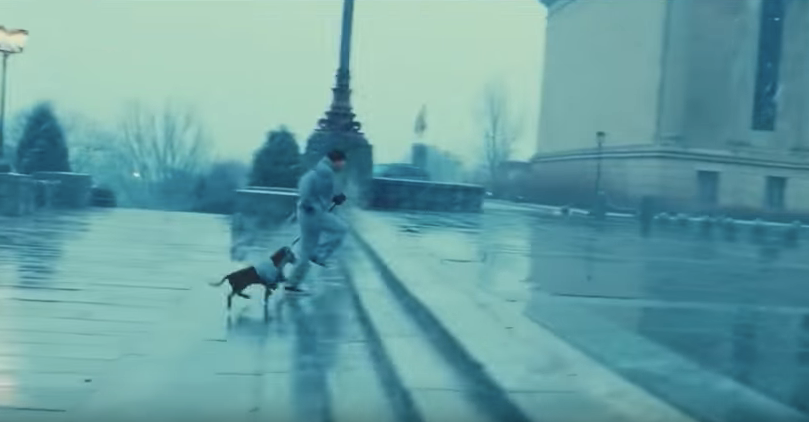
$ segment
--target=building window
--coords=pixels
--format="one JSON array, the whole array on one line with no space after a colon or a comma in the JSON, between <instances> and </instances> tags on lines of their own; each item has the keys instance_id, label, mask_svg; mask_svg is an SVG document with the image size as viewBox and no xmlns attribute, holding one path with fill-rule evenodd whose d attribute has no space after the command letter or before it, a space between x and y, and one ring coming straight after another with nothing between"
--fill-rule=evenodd
<instances>
[{"instance_id":1,"label":"building window","mask_svg":"<svg viewBox=\"0 0 809 422\"><path fill-rule=\"evenodd\" d=\"M759 131L771 131L775 130L777 114L777 95L779 88L779 72L782 50L783 29L785 10L785 0L763 0L761 4L757 67L754 91L754 99L752 123L752 129Z\"/></svg>"},{"instance_id":2,"label":"building window","mask_svg":"<svg viewBox=\"0 0 809 422\"><path fill-rule=\"evenodd\" d=\"M719 173L714 171L698 171L697 175L699 203L703 206L713 207L719 204Z\"/></svg>"},{"instance_id":3,"label":"building window","mask_svg":"<svg viewBox=\"0 0 809 422\"><path fill-rule=\"evenodd\" d=\"M765 205L770 209L777 210L785 210L785 198L787 179L783 177L777 177L769 176L766 180L765 201L766 201Z\"/></svg>"}]
</instances>

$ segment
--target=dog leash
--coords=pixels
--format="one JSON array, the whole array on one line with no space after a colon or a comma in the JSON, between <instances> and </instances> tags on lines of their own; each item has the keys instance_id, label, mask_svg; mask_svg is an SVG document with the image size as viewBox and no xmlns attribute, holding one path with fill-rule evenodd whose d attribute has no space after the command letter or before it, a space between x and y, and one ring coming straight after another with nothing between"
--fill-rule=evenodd
<instances>
[{"instance_id":1,"label":"dog leash","mask_svg":"<svg viewBox=\"0 0 809 422\"><path fill-rule=\"evenodd\" d=\"M290 247L292 247L294 246L300 241L301 237L300 235L291 243ZM331 212L336 208L337 204L338 203L332 203L332 204L328 210L327 211L327 212Z\"/></svg>"}]
</instances>

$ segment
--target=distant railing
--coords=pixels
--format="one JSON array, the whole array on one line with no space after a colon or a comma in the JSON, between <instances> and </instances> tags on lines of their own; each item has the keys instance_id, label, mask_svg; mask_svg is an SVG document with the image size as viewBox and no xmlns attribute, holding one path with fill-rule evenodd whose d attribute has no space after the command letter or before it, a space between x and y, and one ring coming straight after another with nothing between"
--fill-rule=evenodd
<instances>
[{"instance_id":1,"label":"distant railing","mask_svg":"<svg viewBox=\"0 0 809 422\"><path fill-rule=\"evenodd\" d=\"M90 195L92 184L92 177L85 174L62 172L39 172L31 176L13 173L0 173L0 215L13 216L20 216L30 214L39 209L48 208L68 208L77 209L89 206Z\"/></svg>"},{"instance_id":2,"label":"distant railing","mask_svg":"<svg viewBox=\"0 0 809 422\"><path fill-rule=\"evenodd\" d=\"M369 204L371 208L389 210L418 210L448 212L481 212L485 189L481 186L464 184L385 178L373 178L371 185ZM246 217L257 217L268 223L281 222L288 218L294 211L298 195L296 189L282 188L249 187L237 191L235 212Z\"/></svg>"},{"instance_id":3,"label":"distant railing","mask_svg":"<svg viewBox=\"0 0 809 422\"><path fill-rule=\"evenodd\" d=\"M281 188L253 187L248 187L236 191L236 199L235 214L245 217L253 217L257 218L261 221L262 225L267 224L271 225L280 223L286 219L294 212L298 196L297 189Z\"/></svg>"},{"instance_id":4,"label":"distant railing","mask_svg":"<svg viewBox=\"0 0 809 422\"><path fill-rule=\"evenodd\" d=\"M481 186L476 185L387 178L373 178L371 186L371 208L390 210L418 210L448 212L481 212L485 189Z\"/></svg>"}]
</instances>

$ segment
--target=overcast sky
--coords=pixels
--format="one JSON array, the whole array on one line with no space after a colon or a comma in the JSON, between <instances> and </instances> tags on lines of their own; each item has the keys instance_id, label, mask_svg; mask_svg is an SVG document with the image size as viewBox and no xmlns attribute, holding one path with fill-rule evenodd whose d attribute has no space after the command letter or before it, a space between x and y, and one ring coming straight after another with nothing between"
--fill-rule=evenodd
<instances>
[{"instance_id":1,"label":"overcast sky","mask_svg":"<svg viewBox=\"0 0 809 422\"><path fill-rule=\"evenodd\" d=\"M154 104L169 100L193 104L203 118L220 156L248 160L268 130L285 123L298 137L301 147L329 104L338 57L341 2L336 0L263 0L243 1L165 0L0 0L0 26L29 29L30 37L26 52L10 60L8 108L10 116L40 100L51 100L64 115L81 114L110 125L118 119L125 103L134 99ZM374 149L377 163L404 159L413 139L413 121L422 104L427 105L427 141L471 160L480 146L475 111L486 83L499 79L507 85L513 106L524 114L525 127L517 149L518 158L530 156L535 145L546 12L537 0L356 0L352 67L355 110Z\"/></svg>"}]
</instances>

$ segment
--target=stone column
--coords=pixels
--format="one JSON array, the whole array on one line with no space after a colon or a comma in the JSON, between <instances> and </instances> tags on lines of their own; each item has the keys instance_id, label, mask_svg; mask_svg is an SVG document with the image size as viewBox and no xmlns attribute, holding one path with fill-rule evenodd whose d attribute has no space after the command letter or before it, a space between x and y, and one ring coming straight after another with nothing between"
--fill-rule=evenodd
<instances>
[{"instance_id":1,"label":"stone column","mask_svg":"<svg viewBox=\"0 0 809 422\"><path fill-rule=\"evenodd\" d=\"M781 68L779 98L778 120L776 128L779 145L785 149L802 153L804 157L809 151L809 123L807 119L809 115L809 2L803 1L789 1L787 5L784 27L782 64Z\"/></svg>"},{"instance_id":2,"label":"stone column","mask_svg":"<svg viewBox=\"0 0 809 422\"><path fill-rule=\"evenodd\" d=\"M428 163L428 149L426 145L421 143L417 143L412 145L412 165L421 169L427 171Z\"/></svg>"}]
</instances>

